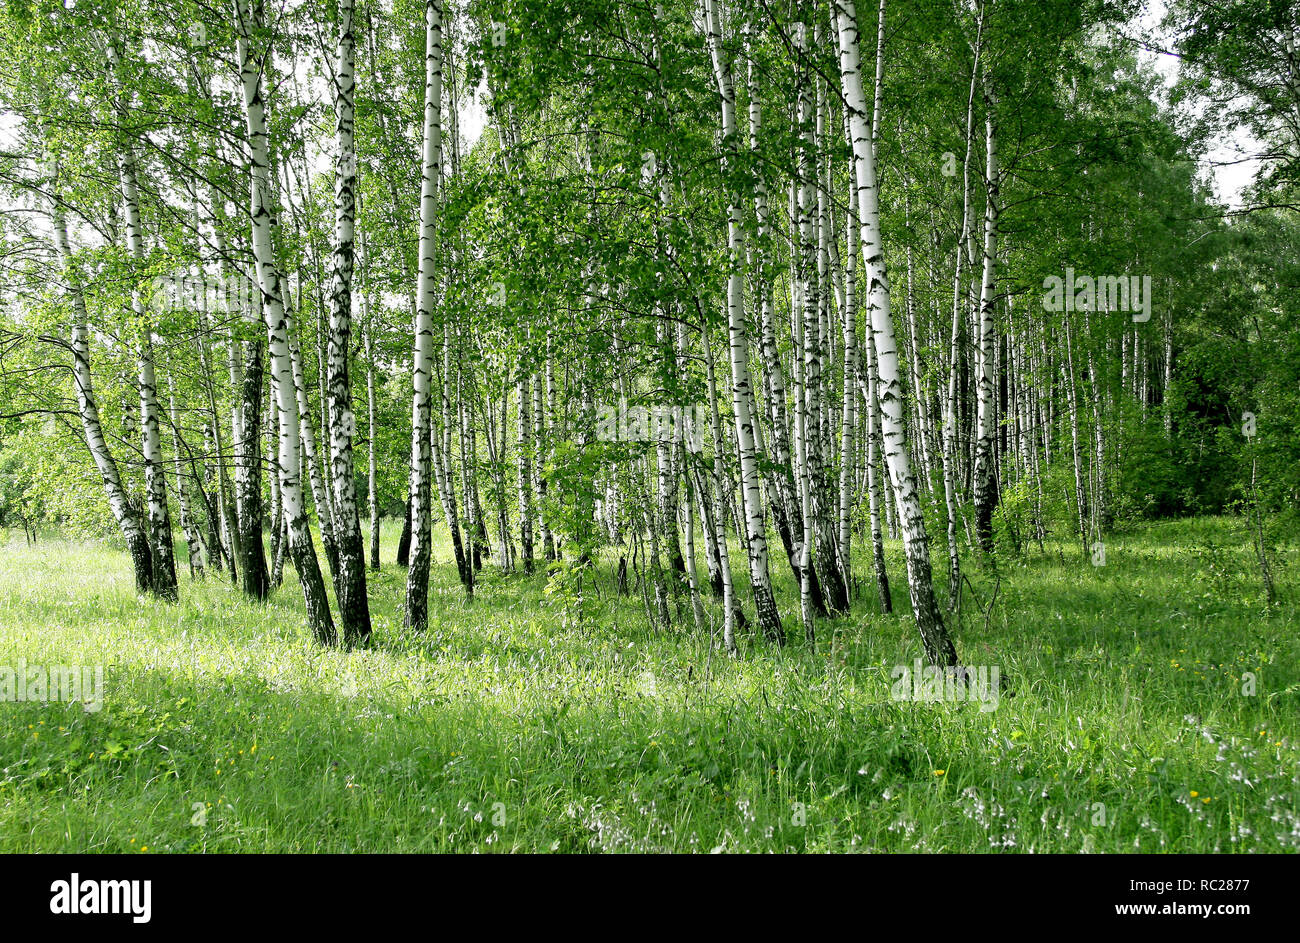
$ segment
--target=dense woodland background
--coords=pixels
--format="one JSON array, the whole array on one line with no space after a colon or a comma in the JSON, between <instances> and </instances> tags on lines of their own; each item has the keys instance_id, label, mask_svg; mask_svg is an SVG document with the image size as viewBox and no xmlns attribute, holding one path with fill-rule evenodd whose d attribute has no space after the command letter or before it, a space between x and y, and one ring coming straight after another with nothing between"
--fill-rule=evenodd
<instances>
[{"instance_id":1,"label":"dense woodland background","mask_svg":"<svg viewBox=\"0 0 1300 943\"><path fill-rule=\"evenodd\" d=\"M1254 619L1294 637L1294 555L1300 519L1300 11L1282 0L1175 0L1153 11L1129 0L825 0L590 0L331 0L325 3L176 0L4 0L0 21L0 521L18 545L97 537L128 553L139 605L230 606L271 599L275 626L345 650L385 645L524 606L547 632L593 638L634 624L653 638L689 638L707 661L800 648L836 659L845 625L898 625L905 638L889 659L950 667L989 663L989 627L1049 626L1082 604L1107 620L1117 599L1067 595L1087 580L1184 579L1231 601L1251 659L1264 650ZM1258 172L1233 202L1214 190L1216 145L1245 140ZM1152 585L1133 619L1164 620L1149 609L1183 590Z\"/></svg>"}]
</instances>

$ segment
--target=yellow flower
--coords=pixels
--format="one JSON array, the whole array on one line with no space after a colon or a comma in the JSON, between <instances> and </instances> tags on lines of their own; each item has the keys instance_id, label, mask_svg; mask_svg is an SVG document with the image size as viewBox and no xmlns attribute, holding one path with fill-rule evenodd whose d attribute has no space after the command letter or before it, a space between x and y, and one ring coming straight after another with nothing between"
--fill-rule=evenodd
<instances>
[{"instance_id":1,"label":"yellow flower","mask_svg":"<svg viewBox=\"0 0 1300 943\"><path fill-rule=\"evenodd\" d=\"M1191 790L1190 795L1191 797L1195 798L1199 795L1198 791L1194 790Z\"/></svg>"},{"instance_id":2,"label":"yellow flower","mask_svg":"<svg viewBox=\"0 0 1300 943\"><path fill-rule=\"evenodd\" d=\"M939 769L934 771L934 776L941 776L945 775L946 770Z\"/></svg>"},{"instance_id":3,"label":"yellow flower","mask_svg":"<svg viewBox=\"0 0 1300 943\"><path fill-rule=\"evenodd\" d=\"M1203 797L1202 800L1203 804L1207 804L1211 801L1211 797Z\"/></svg>"}]
</instances>

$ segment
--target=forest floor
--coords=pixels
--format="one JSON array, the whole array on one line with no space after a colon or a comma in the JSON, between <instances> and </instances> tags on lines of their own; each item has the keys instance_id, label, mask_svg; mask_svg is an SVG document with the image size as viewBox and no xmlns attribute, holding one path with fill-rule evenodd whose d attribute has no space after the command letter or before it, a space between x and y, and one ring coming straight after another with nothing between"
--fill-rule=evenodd
<instances>
[{"instance_id":1,"label":"forest floor","mask_svg":"<svg viewBox=\"0 0 1300 943\"><path fill-rule=\"evenodd\" d=\"M126 555L112 544L49 538L27 548L20 533L0 534L0 666L104 665L103 709L72 703L0 702L0 852L761 851L1295 851L1300 838L1300 542L1282 542L1274 560L1281 604L1265 615L1252 546L1239 518L1202 518L1150 525L1108 538L1105 567L1081 562L1078 548L1054 548L1003 564L992 608L993 575L967 560L974 588L954 629L965 663L998 667L1006 685L994 703L897 701L890 671L919 657L897 545L889 545L897 614L883 617L865 590L851 617L820 623L815 654L798 640L779 651L745 636L738 659L712 652L693 627L658 636L647 628L641 597L617 598L605 566L579 620L539 575L502 577L488 564L473 602L463 599L446 545L435 546L430 631L414 636L401 629L404 570L391 564L396 534L385 531L383 572L371 581L374 645L351 653L322 650L309 642L293 572L267 605L249 603L223 581L183 582L180 604L137 598ZM794 641L798 603L783 560L782 606Z\"/></svg>"}]
</instances>

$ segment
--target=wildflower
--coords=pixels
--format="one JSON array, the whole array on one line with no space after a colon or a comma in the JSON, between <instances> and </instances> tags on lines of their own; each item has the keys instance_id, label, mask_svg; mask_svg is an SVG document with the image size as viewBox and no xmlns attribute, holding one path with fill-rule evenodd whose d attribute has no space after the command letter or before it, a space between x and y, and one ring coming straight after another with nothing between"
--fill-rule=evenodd
<instances>
[{"instance_id":1,"label":"wildflower","mask_svg":"<svg viewBox=\"0 0 1300 943\"><path fill-rule=\"evenodd\" d=\"M938 769L933 772L936 777L945 775L946 771L942 769Z\"/></svg>"},{"instance_id":2,"label":"wildflower","mask_svg":"<svg viewBox=\"0 0 1300 943\"><path fill-rule=\"evenodd\" d=\"M1191 790L1189 795L1193 798L1195 798L1200 794L1195 790Z\"/></svg>"}]
</instances>

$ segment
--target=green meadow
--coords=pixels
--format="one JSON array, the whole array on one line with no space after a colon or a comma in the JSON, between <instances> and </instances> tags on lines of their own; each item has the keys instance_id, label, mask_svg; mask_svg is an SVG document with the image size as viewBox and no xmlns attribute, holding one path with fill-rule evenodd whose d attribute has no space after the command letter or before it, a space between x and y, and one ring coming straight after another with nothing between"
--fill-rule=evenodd
<instances>
[{"instance_id":1,"label":"green meadow","mask_svg":"<svg viewBox=\"0 0 1300 943\"><path fill-rule=\"evenodd\" d=\"M793 641L780 650L744 634L738 658L727 657L691 624L689 601L671 635L649 630L640 595L615 596L607 560L577 598L545 593L545 575L501 575L485 564L476 598L466 601L446 545L435 546L429 631L408 634L401 617L405 570L392 564L396 533L385 532L382 573L371 576L372 645L352 652L320 648L307 637L293 571L267 604L255 604L220 579L184 583L178 605L135 595L129 559L115 543L42 537L33 547L12 531L0 547L0 666L103 666L102 704L26 701L21 690L0 706L0 852L943 852L1280 852L1300 846L1300 640L1296 604L1297 543L1280 543L1274 562L1281 603L1266 613L1248 535L1240 519L1222 517L1148 525L1108 538L1106 566L1092 567L1072 548L1051 545L990 571L966 560L972 584L951 624L964 664L998 667L1002 680L995 702L895 700L891 672L921 656L901 577L901 547L888 546L898 613L880 616L864 590L851 618L821 622L815 652L796 639L797 593L787 574L777 590ZM706 613L716 624L721 607L706 599Z\"/></svg>"}]
</instances>

